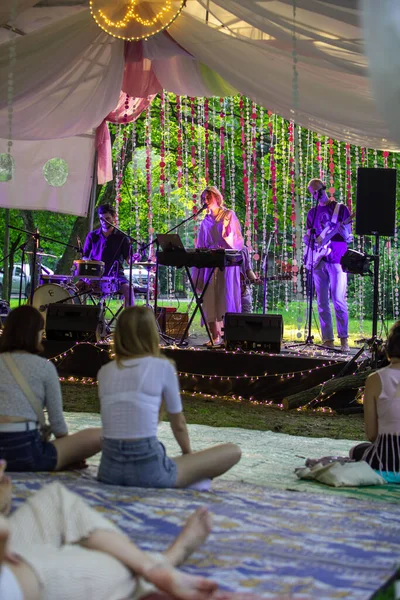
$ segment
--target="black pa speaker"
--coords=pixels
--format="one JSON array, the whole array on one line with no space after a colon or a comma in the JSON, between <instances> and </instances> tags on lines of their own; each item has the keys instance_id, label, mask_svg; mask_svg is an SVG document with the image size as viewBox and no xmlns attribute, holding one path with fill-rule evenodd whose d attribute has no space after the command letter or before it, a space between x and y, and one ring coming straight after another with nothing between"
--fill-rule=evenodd
<instances>
[{"instance_id":1,"label":"black pa speaker","mask_svg":"<svg viewBox=\"0 0 400 600\"><path fill-rule=\"evenodd\" d=\"M358 168L357 177L356 231L357 235L374 235L375 233L381 236L393 236L395 229L396 189L396 177L397 173L396 169L382 168Z\"/></svg>"},{"instance_id":2,"label":"black pa speaker","mask_svg":"<svg viewBox=\"0 0 400 600\"><path fill-rule=\"evenodd\" d=\"M271 314L226 313L224 321L224 333L226 348L231 349L238 347L249 350L261 350L276 353L280 352L283 333L283 319L281 315Z\"/></svg>"},{"instance_id":3,"label":"black pa speaker","mask_svg":"<svg viewBox=\"0 0 400 600\"><path fill-rule=\"evenodd\" d=\"M46 321L46 338L49 340L55 340L96 341L97 335L102 317L102 306L91 306L53 303L48 305Z\"/></svg>"}]
</instances>

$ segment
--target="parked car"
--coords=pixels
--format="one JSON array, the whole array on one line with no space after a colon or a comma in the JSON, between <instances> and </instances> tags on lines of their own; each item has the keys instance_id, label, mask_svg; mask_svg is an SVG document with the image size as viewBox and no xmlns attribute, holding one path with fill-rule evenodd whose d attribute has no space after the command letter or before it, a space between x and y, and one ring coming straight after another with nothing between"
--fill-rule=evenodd
<instances>
[{"instance_id":1,"label":"parked car","mask_svg":"<svg viewBox=\"0 0 400 600\"><path fill-rule=\"evenodd\" d=\"M11 296L19 295L21 275L22 277L22 294L28 297L30 294L31 285L30 266L29 264L25 264L22 272L21 264L14 264L13 269L11 289ZM50 275L54 273L52 269L42 264L41 269L42 274ZM3 271L0 271L0 299L2 295L3 285L3 278L4 274ZM36 282L36 286L38 286L38 282Z\"/></svg>"},{"instance_id":2,"label":"parked car","mask_svg":"<svg viewBox=\"0 0 400 600\"><path fill-rule=\"evenodd\" d=\"M141 267L132 267L132 280L134 291L136 295L141 294L145 295L147 293L148 275L148 269ZM150 286L151 290L153 289L155 280L155 275L153 267L150 272ZM129 280L130 271L129 267L124 269L124 273L125 277Z\"/></svg>"}]
</instances>

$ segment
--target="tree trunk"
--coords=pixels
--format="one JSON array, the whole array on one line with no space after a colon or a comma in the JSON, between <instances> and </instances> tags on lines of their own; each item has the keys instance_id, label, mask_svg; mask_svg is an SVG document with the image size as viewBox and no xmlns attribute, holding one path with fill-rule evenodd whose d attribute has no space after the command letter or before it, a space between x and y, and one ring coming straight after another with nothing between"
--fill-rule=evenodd
<instances>
[{"instance_id":1,"label":"tree trunk","mask_svg":"<svg viewBox=\"0 0 400 600\"><path fill-rule=\"evenodd\" d=\"M30 289L32 284L33 264L33 258L34 240L32 236L26 233L26 243L27 241L26 250L25 260L29 267L29 277L27 277L27 283L26 287L27 293ZM25 230L30 232L35 233L36 229L33 211L27 210L20 210L21 217L22 217ZM36 263L36 268L34 286L37 287L39 283L39 271ZM25 292L24 288L21 292Z\"/></svg>"},{"instance_id":2,"label":"tree trunk","mask_svg":"<svg viewBox=\"0 0 400 600\"><path fill-rule=\"evenodd\" d=\"M315 405L324 398L336 392L348 389L349 390L364 387L366 378L374 371L369 370L342 377L334 378L324 383L309 389L287 397L283 399L283 406L285 410L291 410L307 404L310 404L309 408L315 408Z\"/></svg>"},{"instance_id":3,"label":"tree trunk","mask_svg":"<svg viewBox=\"0 0 400 600\"><path fill-rule=\"evenodd\" d=\"M5 258L2 265L3 273L2 294L2 298L9 302L10 298L10 278L9 265L10 261L8 256L10 251L10 231L8 227L10 219L10 213L9 209L5 209L5 232L3 250L3 255Z\"/></svg>"},{"instance_id":4,"label":"tree trunk","mask_svg":"<svg viewBox=\"0 0 400 600\"><path fill-rule=\"evenodd\" d=\"M78 238L84 243L88 230L88 217L77 217L72 228L68 243L74 246L78 246ZM70 274L72 263L77 258L82 258L78 256L77 251L73 248L66 246L62 256L57 264L56 271L57 274Z\"/></svg>"}]
</instances>

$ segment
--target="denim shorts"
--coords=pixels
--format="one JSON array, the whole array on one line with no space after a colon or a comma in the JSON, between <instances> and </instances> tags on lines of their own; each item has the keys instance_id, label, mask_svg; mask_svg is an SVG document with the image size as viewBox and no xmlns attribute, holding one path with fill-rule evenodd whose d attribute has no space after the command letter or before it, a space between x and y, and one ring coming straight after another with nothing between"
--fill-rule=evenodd
<instances>
[{"instance_id":1,"label":"denim shorts","mask_svg":"<svg viewBox=\"0 0 400 600\"><path fill-rule=\"evenodd\" d=\"M57 451L54 445L49 442L43 442L41 438L40 432L37 430L18 432L0 432L0 459L7 460L7 470L16 472L27 471L54 471L57 463Z\"/></svg>"},{"instance_id":2,"label":"denim shorts","mask_svg":"<svg viewBox=\"0 0 400 600\"><path fill-rule=\"evenodd\" d=\"M102 453L98 475L99 481L113 485L159 488L175 487L177 476L177 465L173 460L167 457L164 445L154 437L133 440L123 440L103 438Z\"/></svg>"}]
</instances>

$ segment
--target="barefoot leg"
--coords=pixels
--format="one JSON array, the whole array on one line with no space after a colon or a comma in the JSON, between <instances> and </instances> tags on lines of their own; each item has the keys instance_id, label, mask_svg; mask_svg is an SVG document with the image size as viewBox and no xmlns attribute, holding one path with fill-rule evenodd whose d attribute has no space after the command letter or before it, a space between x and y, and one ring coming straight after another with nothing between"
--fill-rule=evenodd
<instances>
[{"instance_id":1,"label":"barefoot leg","mask_svg":"<svg viewBox=\"0 0 400 600\"><path fill-rule=\"evenodd\" d=\"M189 517L181 532L164 554L171 565L176 566L181 564L204 543L210 532L212 527L212 519L207 507L204 506L199 508L193 513Z\"/></svg>"}]
</instances>

